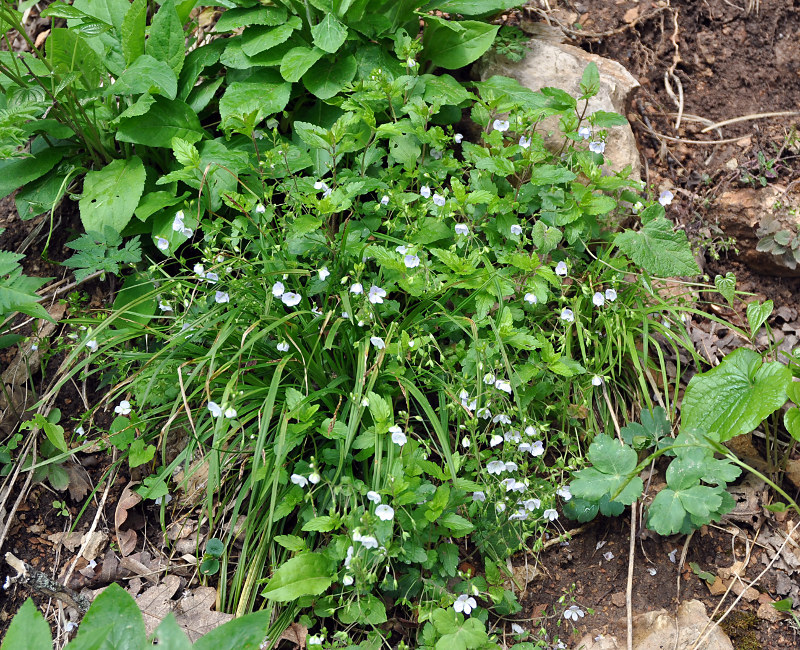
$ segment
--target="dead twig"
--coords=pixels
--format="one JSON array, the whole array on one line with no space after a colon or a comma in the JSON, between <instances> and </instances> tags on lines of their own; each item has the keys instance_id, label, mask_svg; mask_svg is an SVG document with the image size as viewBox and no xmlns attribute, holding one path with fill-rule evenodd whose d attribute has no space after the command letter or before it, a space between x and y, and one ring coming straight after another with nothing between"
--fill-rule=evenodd
<instances>
[{"instance_id":1,"label":"dead twig","mask_svg":"<svg viewBox=\"0 0 800 650\"><path fill-rule=\"evenodd\" d=\"M90 602L86 598L73 590L55 581L45 574L8 552L5 556L6 561L18 574L9 580L22 584L37 592L49 597L55 598L76 608L80 613L84 614L89 610Z\"/></svg>"},{"instance_id":2,"label":"dead twig","mask_svg":"<svg viewBox=\"0 0 800 650\"><path fill-rule=\"evenodd\" d=\"M722 121L711 124L700 131L701 133L705 133L711 130L737 123L762 119L777 117L784 117L800 115L800 111L781 111L777 112L770 112L766 113L750 114L734 118L727 119Z\"/></svg>"}]
</instances>

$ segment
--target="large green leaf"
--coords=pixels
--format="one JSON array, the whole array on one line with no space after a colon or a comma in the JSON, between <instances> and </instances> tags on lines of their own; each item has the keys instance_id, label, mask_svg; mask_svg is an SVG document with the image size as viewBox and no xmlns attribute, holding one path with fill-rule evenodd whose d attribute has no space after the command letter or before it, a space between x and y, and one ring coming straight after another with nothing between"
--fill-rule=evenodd
<instances>
[{"instance_id":1,"label":"large green leaf","mask_svg":"<svg viewBox=\"0 0 800 650\"><path fill-rule=\"evenodd\" d=\"M53 168L63 157L65 149L53 147L41 150L36 155L23 158L11 158L4 160L0 160L0 198L4 198L18 188L43 176Z\"/></svg>"},{"instance_id":2,"label":"large green leaf","mask_svg":"<svg viewBox=\"0 0 800 650\"><path fill-rule=\"evenodd\" d=\"M688 384L682 404L682 428L692 427L718 433L721 442L753 430L768 416L785 403L787 386L791 379L791 371L779 362L764 362L759 354L751 350L742 348L734 351L725 357L718 367L701 374L695 375Z\"/></svg>"},{"instance_id":3,"label":"large green leaf","mask_svg":"<svg viewBox=\"0 0 800 650\"><path fill-rule=\"evenodd\" d=\"M167 64L173 69L176 75L180 73L186 53L185 38L182 25L175 6L174 0L165 0L154 17L151 25L149 38L147 40L145 49L146 53Z\"/></svg>"},{"instance_id":4,"label":"large green leaf","mask_svg":"<svg viewBox=\"0 0 800 650\"><path fill-rule=\"evenodd\" d=\"M327 14L323 20L318 24L311 27L311 31L314 45L328 53L335 53L341 46L347 38L348 31L347 27L343 24L332 14Z\"/></svg>"},{"instance_id":5,"label":"large green leaf","mask_svg":"<svg viewBox=\"0 0 800 650\"><path fill-rule=\"evenodd\" d=\"M161 97L155 97L155 102L145 114L132 117L122 120L115 138L120 141L146 145L152 147L160 147L171 148L172 138L177 137L193 143L203 138L203 131L196 113L183 101L176 99L172 100Z\"/></svg>"},{"instance_id":6,"label":"large green leaf","mask_svg":"<svg viewBox=\"0 0 800 650\"><path fill-rule=\"evenodd\" d=\"M268 608L230 621L210 632L194 643L193 650L218 650L222 648L235 648L239 650L258 650L263 647L265 631L269 626L272 613Z\"/></svg>"},{"instance_id":7,"label":"large green leaf","mask_svg":"<svg viewBox=\"0 0 800 650\"><path fill-rule=\"evenodd\" d=\"M482 16L503 11L520 5L519 0L434 0L436 1L426 4L426 11L437 10L448 13L460 14L464 16Z\"/></svg>"},{"instance_id":8,"label":"large green leaf","mask_svg":"<svg viewBox=\"0 0 800 650\"><path fill-rule=\"evenodd\" d=\"M110 87L109 93L120 95L131 95L147 93L160 94L170 99L175 99L177 92L177 78L174 71L167 63L158 60L149 55L141 55L135 61L119 78L114 85Z\"/></svg>"},{"instance_id":9,"label":"large green leaf","mask_svg":"<svg viewBox=\"0 0 800 650\"><path fill-rule=\"evenodd\" d=\"M333 580L328 559L318 553L304 553L288 560L277 569L262 592L262 597L279 602L288 602L304 596L322 594L329 587Z\"/></svg>"},{"instance_id":10,"label":"large green leaf","mask_svg":"<svg viewBox=\"0 0 800 650\"><path fill-rule=\"evenodd\" d=\"M52 647L52 640L49 626L31 599L28 598L11 621L2 643L2 650L48 649Z\"/></svg>"},{"instance_id":11,"label":"large green leaf","mask_svg":"<svg viewBox=\"0 0 800 650\"><path fill-rule=\"evenodd\" d=\"M147 6L146 0L134 0L131 4L124 18L121 28L121 32L120 36L122 44L122 50L125 60L126 65L129 66L140 56L144 53Z\"/></svg>"},{"instance_id":12,"label":"large green leaf","mask_svg":"<svg viewBox=\"0 0 800 650\"><path fill-rule=\"evenodd\" d=\"M615 244L632 260L649 273L664 277L697 275L700 271L683 230L675 231L670 221L663 217L657 217L647 222L640 231L627 230L618 234L615 239Z\"/></svg>"},{"instance_id":13,"label":"large green leaf","mask_svg":"<svg viewBox=\"0 0 800 650\"><path fill-rule=\"evenodd\" d=\"M423 56L437 66L448 69L456 69L461 68L475 61L487 51L492 44L499 29L499 25L491 25L476 21L463 21L446 24L442 21L428 24L423 35Z\"/></svg>"},{"instance_id":14,"label":"large green leaf","mask_svg":"<svg viewBox=\"0 0 800 650\"><path fill-rule=\"evenodd\" d=\"M145 170L141 160L137 155L125 160L114 160L101 170L88 172L85 178L83 192L79 205L81 220L85 231L103 232L106 225L118 233L122 231L132 217L144 189L145 177Z\"/></svg>"},{"instance_id":15,"label":"large green leaf","mask_svg":"<svg viewBox=\"0 0 800 650\"><path fill-rule=\"evenodd\" d=\"M119 585L113 583L96 597L80 625L77 636L69 645L70 650L144 650L146 642L145 629L141 613L134 599Z\"/></svg>"},{"instance_id":16,"label":"large green leaf","mask_svg":"<svg viewBox=\"0 0 800 650\"><path fill-rule=\"evenodd\" d=\"M281 7L267 7L255 5L255 7L247 8L237 8L229 9L221 15L215 26L214 31L219 32L226 32L252 25L258 25L277 26L283 24L287 18L287 11Z\"/></svg>"},{"instance_id":17,"label":"large green leaf","mask_svg":"<svg viewBox=\"0 0 800 650\"><path fill-rule=\"evenodd\" d=\"M254 73L246 81L230 83L219 102L222 129L226 129L232 122L254 112L258 112L258 121L283 110L288 103L291 91L291 84L282 80L276 72L269 70Z\"/></svg>"},{"instance_id":18,"label":"large green leaf","mask_svg":"<svg viewBox=\"0 0 800 650\"><path fill-rule=\"evenodd\" d=\"M242 51L248 56L253 56L283 43L289 39L294 31L300 28L302 23L298 17L294 16L285 23L277 27L267 27L259 26L247 28L242 34Z\"/></svg>"},{"instance_id":19,"label":"large green leaf","mask_svg":"<svg viewBox=\"0 0 800 650\"><path fill-rule=\"evenodd\" d=\"M98 87L103 69L102 61L95 51L90 47L85 39L77 32L64 28L53 28L46 42L47 54L51 64L57 72L64 74L74 72L78 73L83 85L86 90L94 90Z\"/></svg>"},{"instance_id":20,"label":"large green leaf","mask_svg":"<svg viewBox=\"0 0 800 650\"><path fill-rule=\"evenodd\" d=\"M598 501L604 496L613 497L615 501L627 505L633 503L641 494L643 483L639 476L631 477L637 465L638 456L635 451L605 434L601 434L594 439L589 448L587 455L592 467L575 472L571 487L574 496L591 501Z\"/></svg>"},{"instance_id":21,"label":"large green leaf","mask_svg":"<svg viewBox=\"0 0 800 650\"><path fill-rule=\"evenodd\" d=\"M296 82L325 54L322 50L316 47L312 48L302 46L298 46L291 49L285 54L281 62L280 69L280 73L285 80L291 82Z\"/></svg>"},{"instance_id":22,"label":"large green leaf","mask_svg":"<svg viewBox=\"0 0 800 650\"><path fill-rule=\"evenodd\" d=\"M323 59L304 74L302 78L305 87L313 94L320 99L329 99L341 91L354 77L357 70L357 65L355 57L351 55L335 59L327 58Z\"/></svg>"}]
</instances>

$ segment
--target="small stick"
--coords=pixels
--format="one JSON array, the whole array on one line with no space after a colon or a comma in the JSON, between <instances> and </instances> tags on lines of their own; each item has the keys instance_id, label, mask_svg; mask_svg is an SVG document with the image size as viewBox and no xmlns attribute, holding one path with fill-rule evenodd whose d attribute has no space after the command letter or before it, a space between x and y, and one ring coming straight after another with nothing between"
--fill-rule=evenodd
<instances>
[{"instance_id":1,"label":"small stick","mask_svg":"<svg viewBox=\"0 0 800 650\"><path fill-rule=\"evenodd\" d=\"M636 523L638 507L638 500L631 505L631 515L628 570L626 592L626 599L627 650L633 650L632 603L632 593L635 552Z\"/></svg>"},{"instance_id":2,"label":"small stick","mask_svg":"<svg viewBox=\"0 0 800 650\"><path fill-rule=\"evenodd\" d=\"M90 602L85 597L50 578L48 575L34 568L8 551L5 556L6 562L17 571L17 576L10 579L27 586L33 590L49 597L53 597L74 607L84 615L89 608Z\"/></svg>"},{"instance_id":3,"label":"small stick","mask_svg":"<svg viewBox=\"0 0 800 650\"><path fill-rule=\"evenodd\" d=\"M800 115L800 111L782 111L778 112L774 112L755 114L751 114L721 121L710 125L700 131L702 133L718 128L732 124L741 122L767 118Z\"/></svg>"}]
</instances>

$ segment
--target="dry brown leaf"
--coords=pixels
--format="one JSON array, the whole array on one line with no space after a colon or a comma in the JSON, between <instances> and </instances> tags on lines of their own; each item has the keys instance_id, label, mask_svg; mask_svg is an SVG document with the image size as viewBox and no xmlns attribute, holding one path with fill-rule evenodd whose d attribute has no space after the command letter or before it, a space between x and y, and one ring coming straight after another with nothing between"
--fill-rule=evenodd
<instances>
[{"instance_id":1,"label":"dry brown leaf","mask_svg":"<svg viewBox=\"0 0 800 650\"><path fill-rule=\"evenodd\" d=\"M282 634L279 640L285 640L295 644L300 649L306 648L306 639L308 635L308 628L298 623L292 623Z\"/></svg>"},{"instance_id":2,"label":"dry brown leaf","mask_svg":"<svg viewBox=\"0 0 800 650\"><path fill-rule=\"evenodd\" d=\"M209 474L209 460L201 458L193 462L190 466L187 472L179 472L175 477L178 488L181 493L177 499L179 505L188 508L198 505L205 497Z\"/></svg>"},{"instance_id":3,"label":"dry brown leaf","mask_svg":"<svg viewBox=\"0 0 800 650\"><path fill-rule=\"evenodd\" d=\"M75 501L80 501L91 491L92 487L89 481L89 476L85 469L79 464L73 461L65 462L62 466L66 471L69 477L69 481L68 488L71 499Z\"/></svg>"},{"instance_id":4,"label":"dry brown leaf","mask_svg":"<svg viewBox=\"0 0 800 650\"><path fill-rule=\"evenodd\" d=\"M161 583L150 587L136 598L137 604L142 612L147 636L151 635L161 622L173 609L173 597L180 587L180 577L169 575L164 577Z\"/></svg>"},{"instance_id":5,"label":"dry brown leaf","mask_svg":"<svg viewBox=\"0 0 800 650\"><path fill-rule=\"evenodd\" d=\"M81 544L86 544L81 555L89 562L96 559L106 545L108 540L108 535L101 531L96 531L82 535Z\"/></svg>"},{"instance_id":6,"label":"dry brown leaf","mask_svg":"<svg viewBox=\"0 0 800 650\"><path fill-rule=\"evenodd\" d=\"M82 544L83 533L77 532L68 533L66 532L59 532L48 535L47 539L55 545L57 546L60 544L64 546L69 552L73 552Z\"/></svg>"},{"instance_id":7,"label":"dry brown leaf","mask_svg":"<svg viewBox=\"0 0 800 650\"><path fill-rule=\"evenodd\" d=\"M142 497L131 488L139 483L131 482L124 488L115 510L115 527L120 554L124 557L132 553L136 546L137 540L137 535L134 529L124 530L122 528L128 517L128 511L142 501Z\"/></svg>"}]
</instances>

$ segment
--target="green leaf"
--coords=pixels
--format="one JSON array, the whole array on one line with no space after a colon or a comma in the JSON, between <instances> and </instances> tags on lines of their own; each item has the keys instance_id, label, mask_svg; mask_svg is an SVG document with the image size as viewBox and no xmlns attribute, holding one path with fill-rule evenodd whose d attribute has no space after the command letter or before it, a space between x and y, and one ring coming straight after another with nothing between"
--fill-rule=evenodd
<instances>
[{"instance_id":1,"label":"green leaf","mask_svg":"<svg viewBox=\"0 0 800 650\"><path fill-rule=\"evenodd\" d=\"M145 32L146 24L147 4L147 0L133 0L127 12L123 21L120 36L122 46L122 50L125 60L126 66L130 66L136 59L144 53L145 45Z\"/></svg>"},{"instance_id":2,"label":"green leaf","mask_svg":"<svg viewBox=\"0 0 800 650\"><path fill-rule=\"evenodd\" d=\"M599 92L600 82L599 70L594 62L590 62L584 70L580 84L581 95L580 99L584 100L595 96Z\"/></svg>"},{"instance_id":3,"label":"green leaf","mask_svg":"<svg viewBox=\"0 0 800 650\"><path fill-rule=\"evenodd\" d=\"M448 529L453 537L462 537L468 534L474 530L474 525L463 517L455 513L451 512L441 517L437 521Z\"/></svg>"},{"instance_id":4,"label":"green leaf","mask_svg":"<svg viewBox=\"0 0 800 650\"><path fill-rule=\"evenodd\" d=\"M346 40L348 33L347 27L343 24L332 14L327 14L323 20L318 24L311 27L311 31L314 45L328 53L335 53Z\"/></svg>"},{"instance_id":5,"label":"green leaf","mask_svg":"<svg viewBox=\"0 0 800 650\"><path fill-rule=\"evenodd\" d=\"M649 220L638 233L629 229L616 235L615 244L633 261L649 273L663 277L695 275L700 272L684 231L674 231L672 224L664 217Z\"/></svg>"},{"instance_id":6,"label":"green leaf","mask_svg":"<svg viewBox=\"0 0 800 650\"><path fill-rule=\"evenodd\" d=\"M280 73L285 80L293 83L299 81L306 72L323 56L324 52L320 49L316 47L310 48L301 46L299 47L294 47L285 54L281 62L280 69Z\"/></svg>"},{"instance_id":7,"label":"green leaf","mask_svg":"<svg viewBox=\"0 0 800 650\"><path fill-rule=\"evenodd\" d=\"M746 313L752 337L754 337L773 311L773 301L768 300L763 303L759 303L756 301L752 302L747 305Z\"/></svg>"},{"instance_id":8,"label":"green leaf","mask_svg":"<svg viewBox=\"0 0 800 650\"><path fill-rule=\"evenodd\" d=\"M233 8L223 12L216 24L214 30L216 32L226 32L254 25L276 26L285 23L287 19L287 13L285 9L281 7L269 6L268 7L256 5L250 8Z\"/></svg>"},{"instance_id":9,"label":"green leaf","mask_svg":"<svg viewBox=\"0 0 800 650\"><path fill-rule=\"evenodd\" d=\"M117 326L137 328L147 324L152 318L156 309L157 301L155 295L157 289L148 275L136 273L127 277L116 297L113 305L115 316L119 319L115 321Z\"/></svg>"},{"instance_id":10,"label":"green leaf","mask_svg":"<svg viewBox=\"0 0 800 650\"><path fill-rule=\"evenodd\" d=\"M627 118L617 113L599 110L592 113L589 117L590 123L597 128L608 128L616 126L623 126L628 124Z\"/></svg>"},{"instance_id":11,"label":"green leaf","mask_svg":"<svg viewBox=\"0 0 800 650\"><path fill-rule=\"evenodd\" d=\"M351 602L343 608L339 610L338 615L340 621L346 625L352 625L356 623L363 625L367 624L372 625L380 625L386 622L387 618L385 606L378 598L371 594L359 596L354 602Z\"/></svg>"},{"instance_id":12,"label":"green leaf","mask_svg":"<svg viewBox=\"0 0 800 650\"><path fill-rule=\"evenodd\" d=\"M635 451L605 434L601 434L594 439L589 448L587 456L593 467L575 472L571 487L574 495L589 501L598 501L604 496L608 496L625 505L629 505L641 496L643 485L641 478L635 476L625 485L636 468L638 457ZM616 493L621 489L620 495Z\"/></svg>"},{"instance_id":13,"label":"green leaf","mask_svg":"<svg viewBox=\"0 0 800 650\"><path fill-rule=\"evenodd\" d=\"M336 517L325 515L321 515L310 520L301 528L305 532L329 532L335 530L340 524L338 517Z\"/></svg>"},{"instance_id":14,"label":"green leaf","mask_svg":"<svg viewBox=\"0 0 800 650\"><path fill-rule=\"evenodd\" d=\"M731 306L733 304L735 296L736 278L734 272L728 272L725 276L717 275L715 276L714 281L716 287L719 292L727 301Z\"/></svg>"},{"instance_id":15,"label":"green leaf","mask_svg":"<svg viewBox=\"0 0 800 650\"><path fill-rule=\"evenodd\" d=\"M793 600L790 598L784 598L784 599L771 603L774 608L778 611L783 612L788 612L792 610L793 606Z\"/></svg>"},{"instance_id":16,"label":"green leaf","mask_svg":"<svg viewBox=\"0 0 800 650\"><path fill-rule=\"evenodd\" d=\"M65 28L53 28L46 42L47 54L52 66L61 74L77 72L85 90L95 91L99 84L104 67L100 58L79 33Z\"/></svg>"},{"instance_id":17,"label":"green leaf","mask_svg":"<svg viewBox=\"0 0 800 650\"><path fill-rule=\"evenodd\" d=\"M146 445L143 439L137 437L131 444L129 448L128 460L130 468L134 468L150 462L153 458L157 448L153 445Z\"/></svg>"},{"instance_id":18,"label":"green leaf","mask_svg":"<svg viewBox=\"0 0 800 650\"><path fill-rule=\"evenodd\" d=\"M192 650L219 650L225 648L235 648L239 650L259 650L262 646L265 635L265 631L269 628L273 611L267 608L230 621L216 628L195 642Z\"/></svg>"},{"instance_id":19,"label":"green leaf","mask_svg":"<svg viewBox=\"0 0 800 650\"><path fill-rule=\"evenodd\" d=\"M224 543L220 539L216 538L212 538L207 541L205 549L205 553L214 557L220 557L224 554L225 547Z\"/></svg>"},{"instance_id":20,"label":"green leaf","mask_svg":"<svg viewBox=\"0 0 800 650\"><path fill-rule=\"evenodd\" d=\"M647 526L661 535L668 535L680 532L684 529L686 518L686 512L677 493L669 488L663 488L656 496L649 508Z\"/></svg>"},{"instance_id":21,"label":"green leaf","mask_svg":"<svg viewBox=\"0 0 800 650\"><path fill-rule=\"evenodd\" d=\"M789 433L795 441L800 441L800 409L795 407L788 409L784 415L784 425Z\"/></svg>"},{"instance_id":22,"label":"green leaf","mask_svg":"<svg viewBox=\"0 0 800 650\"><path fill-rule=\"evenodd\" d=\"M476 21L462 21L444 24L440 22L428 23L423 33L423 56L436 66L452 70L464 67L475 61L487 51L493 43L500 26Z\"/></svg>"},{"instance_id":23,"label":"green leaf","mask_svg":"<svg viewBox=\"0 0 800 650\"><path fill-rule=\"evenodd\" d=\"M48 649L52 647L52 640L49 626L31 599L29 597L23 604L12 620L3 639L2 650Z\"/></svg>"},{"instance_id":24,"label":"green leaf","mask_svg":"<svg viewBox=\"0 0 800 650\"><path fill-rule=\"evenodd\" d=\"M314 124L300 121L295 121L293 127L295 133L299 136L302 141L310 147L320 149L330 149L333 144L333 137L330 131Z\"/></svg>"},{"instance_id":25,"label":"green leaf","mask_svg":"<svg viewBox=\"0 0 800 650\"><path fill-rule=\"evenodd\" d=\"M119 584L113 583L96 597L80 625L76 638L70 644L70 650L144 650L146 641L145 629L141 613L134 599Z\"/></svg>"},{"instance_id":26,"label":"green leaf","mask_svg":"<svg viewBox=\"0 0 800 650\"><path fill-rule=\"evenodd\" d=\"M550 185L570 182L577 178L576 174L563 166L559 165L542 164L535 166L532 172L531 177L529 182L534 185Z\"/></svg>"},{"instance_id":27,"label":"green leaf","mask_svg":"<svg viewBox=\"0 0 800 650\"><path fill-rule=\"evenodd\" d=\"M137 155L126 159L114 160L99 171L91 171L86 174L82 195L79 202L80 216L85 231L103 232L105 227L109 227L119 234L131 219L144 189L145 171L142 161Z\"/></svg>"},{"instance_id":28,"label":"green leaf","mask_svg":"<svg viewBox=\"0 0 800 650\"><path fill-rule=\"evenodd\" d=\"M145 52L155 58L165 63L174 70L175 74L179 74L183 65L186 52L185 37L182 24L176 10L174 0L165 0L152 20L149 37L146 43Z\"/></svg>"},{"instance_id":29,"label":"green leaf","mask_svg":"<svg viewBox=\"0 0 800 650\"><path fill-rule=\"evenodd\" d=\"M65 148L48 148L43 149L33 156L20 158L16 157L0 161L0 198L4 198L18 188L47 174L64 156Z\"/></svg>"},{"instance_id":30,"label":"green leaf","mask_svg":"<svg viewBox=\"0 0 800 650\"><path fill-rule=\"evenodd\" d=\"M171 148L172 139L177 137L190 142L196 142L203 138L203 131L196 113L184 102L177 99L171 100L157 96L153 105L145 114L125 119L121 123L116 135L116 140L154 147Z\"/></svg>"},{"instance_id":31,"label":"green leaf","mask_svg":"<svg viewBox=\"0 0 800 650\"><path fill-rule=\"evenodd\" d=\"M274 539L275 542L290 551L297 552L307 550L307 546L305 541L303 538L293 535L277 535Z\"/></svg>"},{"instance_id":32,"label":"green leaf","mask_svg":"<svg viewBox=\"0 0 800 650\"><path fill-rule=\"evenodd\" d=\"M177 92L177 78L172 68L164 62L157 60L149 55L141 55L136 60L119 78L114 85L110 87L109 94L122 95L130 95L146 93L155 94L160 94L170 99L175 99Z\"/></svg>"},{"instance_id":33,"label":"green leaf","mask_svg":"<svg viewBox=\"0 0 800 650\"><path fill-rule=\"evenodd\" d=\"M433 9L447 13L459 14L465 16L483 16L504 11L519 6L519 2L515 0L444 0L436 2L430 3L426 6L426 10L433 10Z\"/></svg>"},{"instance_id":34,"label":"green leaf","mask_svg":"<svg viewBox=\"0 0 800 650\"><path fill-rule=\"evenodd\" d=\"M289 560L278 567L261 594L265 599L281 602L289 602L308 595L318 595L324 593L333 581L329 560L322 555L315 553L304 553Z\"/></svg>"},{"instance_id":35,"label":"green leaf","mask_svg":"<svg viewBox=\"0 0 800 650\"><path fill-rule=\"evenodd\" d=\"M178 624L173 613L171 611L159 625L153 633L153 638L158 641L158 647L173 650L192 650L192 645L186 634Z\"/></svg>"},{"instance_id":36,"label":"green leaf","mask_svg":"<svg viewBox=\"0 0 800 650\"><path fill-rule=\"evenodd\" d=\"M320 99L325 100L337 95L354 77L357 70L356 59L352 54L334 59L327 57L322 59L302 76L302 80L307 90Z\"/></svg>"},{"instance_id":37,"label":"green leaf","mask_svg":"<svg viewBox=\"0 0 800 650\"><path fill-rule=\"evenodd\" d=\"M288 103L291 91L291 84L282 80L277 74L271 71L264 71L253 74L247 81L229 83L219 103L222 129L227 129L250 113L257 112L257 122L283 110Z\"/></svg>"},{"instance_id":38,"label":"green leaf","mask_svg":"<svg viewBox=\"0 0 800 650\"><path fill-rule=\"evenodd\" d=\"M296 17L292 17L285 23L277 27L249 27L242 33L241 49L248 56L254 56L260 53L273 48L287 41L292 35L295 30L301 28L301 21Z\"/></svg>"},{"instance_id":39,"label":"green leaf","mask_svg":"<svg viewBox=\"0 0 800 650\"><path fill-rule=\"evenodd\" d=\"M720 441L724 442L738 435L752 431L767 417L785 403L787 386L792 377L790 369L778 362L764 362L759 354L749 349L740 348L727 355L717 367L704 373L695 375L688 384L682 404L682 424L683 428L694 427L718 433Z\"/></svg>"}]
</instances>

